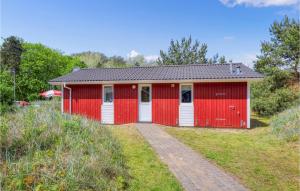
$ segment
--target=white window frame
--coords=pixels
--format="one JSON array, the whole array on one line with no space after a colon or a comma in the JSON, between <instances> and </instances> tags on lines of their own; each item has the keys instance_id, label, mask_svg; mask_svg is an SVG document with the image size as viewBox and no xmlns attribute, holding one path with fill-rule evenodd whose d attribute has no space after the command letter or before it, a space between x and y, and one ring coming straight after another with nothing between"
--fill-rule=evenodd
<instances>
[{"instance_id":1,"label":"white window frame","mask_svg":"<svg viewBox=\"0 0 300 191\"><path fill-rule=\"evenodd\" d=\"M103 85L102 92L102 101L103 105L113 105L114 101L114 86L112 85ZM112 89L112 98L113 96L112 100L113 98L112 102L105 102L105 87L111 87Z\"/></svg>"},{"instance_id":2,"label":"white window frame","mask_svg":"<svg viewBox=\"0 0 300 191\"><path fill-rule=\"evenodd\" d=\"M193 91L194 87L193 89L193 84L189 83L184 84L186 83L182 84L180 84L179 93L179 99L180 99L179 101L180 105L193 105L194 99L194 89ZM182 86L191 86L191 102L189 103L182 103L182 98L181 100L182 96L181 91L182 90Z\"/></svg>"},{"instance_id":3,"label":"white window frame","mask_svg":"<svg viewBox=\"0 0 300 191\"><path fill-rule=\"evenodd\" d=\"M138 95L139 99L139 103L144 104L144 103L147 104L152 104L152 85L150 84L140 84L139 87L138 92L139 90ZM142 100L141 93L142 87L149 87L149 92L150 90L149 95L149 102L142 102Z\"/></svg>"}]
</instances>

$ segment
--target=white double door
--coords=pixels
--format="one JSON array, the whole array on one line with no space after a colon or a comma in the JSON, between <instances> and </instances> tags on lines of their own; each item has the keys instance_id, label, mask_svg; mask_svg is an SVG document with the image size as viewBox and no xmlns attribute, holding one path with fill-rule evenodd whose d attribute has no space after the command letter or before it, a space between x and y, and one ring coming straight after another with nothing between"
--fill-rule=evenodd
<instances>
[{"instance_id":1,"label":"white double door","mask_svg":"<svg viewBox=\"0 0 300 191\"><path fill-rule=\"evenodd\" d=\"M140 84L139 87L139 91L138 95L139 99L139 122L152 122L152 88L150 84Z\"/></svg>"}]
</instances>

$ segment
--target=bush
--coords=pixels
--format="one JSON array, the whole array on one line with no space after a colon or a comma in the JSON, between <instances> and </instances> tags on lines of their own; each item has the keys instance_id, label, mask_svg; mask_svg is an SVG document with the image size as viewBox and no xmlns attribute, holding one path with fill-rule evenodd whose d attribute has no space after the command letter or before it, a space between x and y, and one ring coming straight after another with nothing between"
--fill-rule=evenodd
<instances>
[{"instance_id":1,"label":"bush","mask_svg":"<svg viewBox=\"0 0 300 191\"><path fill-rule=\"evenodd\" d=\"M3 105L1 108L4 106L9 105L11 105L13 102L13 87L11 74L7 71L4 71L1 67L0 74L0 104Z\"/></svg>"},{"instance_id":2,"label":"bush","mask_svg":"<svg viewBox=\"0 0 300 191\"><path fill-rule=\"evenodd\" d=\"M259 97L255 97L252 99L252 103L251 103L253 111L257 112L259 115L268 116L275 114L289 108L298 97L297 93L292 90L293 89L287 88L279 88L281 89L277 89L273 92L270 92L265 90L261 90L260 95ZM260 90L255 90L258 91Z\"/></svg>"},{"instance_id":3,"label":"bush","mask_svg":"<svg viewBox=\"0 0 300 191\"><path fill-rule=\"evenodd\" d=\"M295 107L294 107L283 112L273 117L271 121L272 132L276 134L279 137L285 140L290 141L295 141L299 140L300 126L300 107L299 105Z\"/></svg>"},{"instance_id":4,"label":"bush","mask_svg":"<svg viewBox=\"0 0 300 191\"><path fill-rule=\"evenodd\" d=\"M21 109L15 113L6 113L1 117L0 136L1 139L0 144L0 168L2 172L0 174L0 183L3 190L121 190L126 189L129 179L129 177L120 145L108 129L99 126L99 123L77 116L62 115L59 111L59 104L54 101L49 102L44 102Z\"/></svg>"}]
</instances>

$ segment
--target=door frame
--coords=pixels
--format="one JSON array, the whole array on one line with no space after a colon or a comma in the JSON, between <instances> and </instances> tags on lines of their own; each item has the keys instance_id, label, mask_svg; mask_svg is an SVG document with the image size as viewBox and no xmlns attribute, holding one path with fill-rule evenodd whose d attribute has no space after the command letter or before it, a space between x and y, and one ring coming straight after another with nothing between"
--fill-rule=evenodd
<instances>
[{"instance_id":1,"label":"door frame","mask_svg":"<svg viewBox=\"0 0 300 191\"><path fill-rule=\"evenodd\" d=\"M138 121L141 122L152 122L152 84L138 84ZM144 103L142 102L141 101L141 91L142 87L148 87L150 88L149 97L150 95L149 100L149 104L151 109L150 116L150 120L148 121L141 121L140 118L141 117L140 110L140 106Z\"/></svg>"},{"instance_id":2,"label":"door frame","mask_svg":"<svg viewBox=\"0 0 300 191\"><path fill-rule=\"evenodd\" d=\"M179 120L178 125L181 126L188 126L193 127L195 126L194 115L195 111L194 110L194 84L192 83L180 83L179 86ZM185 107L183 106L192 107L192 118L193 124L187 125L180 124L181 120L180 121L181 117L181 107ZM187 85L191 86L191 103L182 103L181 99L182 97L181 93L182 87L183 86L185 85Z\"/></svg>"},{"instance_id":3,"label":"door frame","mask_svg":"<svg viewBox=\"0 0 300 191\"><path fill-rule=\"evenodd\" d=\"M111 123L104 123L103 118L103 106L109 106L113 107L113 122L111 124L114 124L114 98L115 100L114 91L114 85L112 84L105 84L107 85L102 85L102 102L100 111L101 113L101 123L105 124L109 124ZM104 102L105 93L104 91L105 87L112 87L112 95L113 99L112 102Z\"/></svg>"}]
</instances>

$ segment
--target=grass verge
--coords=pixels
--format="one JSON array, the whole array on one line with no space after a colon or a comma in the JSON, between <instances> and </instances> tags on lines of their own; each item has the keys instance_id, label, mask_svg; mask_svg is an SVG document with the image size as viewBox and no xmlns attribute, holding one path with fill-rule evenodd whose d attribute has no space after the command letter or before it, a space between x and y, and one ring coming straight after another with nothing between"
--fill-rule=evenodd
<instances>
[{"instance_id":1,"label":"grass verge","mask_svg":"<svg viewBox=\"0 0 300 191\"><path fill-rule=\"evenodd\" d=\"M143 138L134 127L130 126L122 126L118 127L112 127L113 134L118 138L123 148L125 157L128 161L129 173L131 176L131 180L129 184L129 190L156 190L171 191L182 190L182 188L173 175L171 174L166 165L162 164L158 157L151 147L147 144Z\"/></svg>"},{"instance_id":2,"label":"grass verge","mask_svg":"<svg viewBox=\"0 0 300 191\"><path fill-rule=\"evenodd\" d=\"M184 143L200 153L227 171L238 177L244 184L252 190L299 190L299 142L288 142L279 138L273 133L271 128L269 125L269 119L265 118L259 118L254 116L252 120L252 124L255 128L248 130L220 129L188 128L179 128L169 127L165 128L166 131L180 140Z\"/></svg>"}]
</instances>

